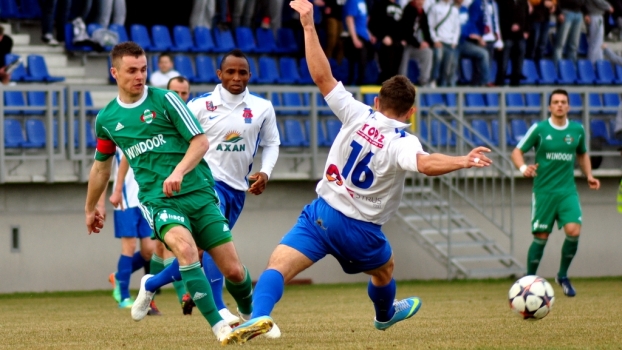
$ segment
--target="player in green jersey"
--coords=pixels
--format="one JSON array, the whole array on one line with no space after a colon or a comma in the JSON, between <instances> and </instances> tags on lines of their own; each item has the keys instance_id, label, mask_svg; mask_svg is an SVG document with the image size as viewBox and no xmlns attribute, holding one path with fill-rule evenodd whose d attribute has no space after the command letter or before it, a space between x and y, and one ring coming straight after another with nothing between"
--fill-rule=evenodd
<instances>
[{"instance_id":1,"label":"player in green jersey","mask_svg":"<svg viewBox=\"0 0 622 350\"><path fill-rule=\"evenodd\" d=\"M552 92L549 99L550 118L533 125L511 154L515 165L525 177L534 177L532 200L531 227L534 239L528 251L527 264L527 275L535 275L549 235L556 220L559 230L563 227L566 237L562 247L562 256L556 282L562 286L564 294L570 297L575 296L576 292L567 276L568 269L577 250L582 221L581 208L574 178L574 169L575 157L586 177L590 189L599 190L600 182L592 176L592 167L585 143L585 131L581 124L569 121L567 117L569 110L568 94L565 90L557 89ZM523 154L532 148L536 149L535 164L527 165L524 160Z\"/></svg>"},{"instance_id":2,"label":"player in green jersey","mask_svg":"<svg viewBox=\"0 0 622 350\"><path fill-rule=\"evenodd\" d=\"M236 301L239 311L244 314L250 314L252 310L252 288L250 275L239 259L233 243L227 221L220 212L211 172L203 157L210 146L199 123L175 92L146 86L147 64L145 53L141 47L131 41L115 45L111 53L112 65L111 74L116 79L119 95L98 113L96 121L97 146L94 163L90 173L85 210L87 231L98 233L103 226L103 217L95 207L108 182L115 146L121 148L135 174L139 187L139 199L144 216L150 223L157 238L166 244L178 259L183 280L197 307L212 327L212 331L220 342L232 329L223 321L214 303L210 286L201 268L196 246L208 251L228 281L227 288ZM141 289L132 308L132 318L138 321L147 314L153 294L145 290L144 285L151 275L146 275L141 281Z\"/></svg>"}]
</instances>

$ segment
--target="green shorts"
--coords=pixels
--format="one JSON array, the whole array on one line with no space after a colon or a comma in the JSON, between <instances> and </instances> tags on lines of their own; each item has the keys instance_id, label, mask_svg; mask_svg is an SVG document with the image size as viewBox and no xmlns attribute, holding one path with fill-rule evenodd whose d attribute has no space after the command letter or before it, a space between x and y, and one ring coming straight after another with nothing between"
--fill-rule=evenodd
<instances>
[{"instance_id":1,"label":"green shorts","mask_svg":"<svg viewBox=\"0 0 622 350\"><path fill-rule=\"evenodd\" d=\"M155 237L164 243L164 234L162 234L162 228L171 224L184 226L190 231L198 247L206 251L233 240L227 219L221 213L216 195L208 190L203 190L172 197L150 201L147 203L143 204L143 211L149 222L154 230Z\"/></svg>"},{"instance_id":2,"label":"green shorts","mask_svg":"<svg viewBox=\"0 0 622 350\"><path fill-rule=\"evenodd\" d=\"M537 233L541 232L548 233L552 232L555 221L557 221L558 229L569 223L573 223L582 224L582 213L578 194L575 192L565 193L532 193L531 227L533 233Z\"/></svg>"}]
</instances>

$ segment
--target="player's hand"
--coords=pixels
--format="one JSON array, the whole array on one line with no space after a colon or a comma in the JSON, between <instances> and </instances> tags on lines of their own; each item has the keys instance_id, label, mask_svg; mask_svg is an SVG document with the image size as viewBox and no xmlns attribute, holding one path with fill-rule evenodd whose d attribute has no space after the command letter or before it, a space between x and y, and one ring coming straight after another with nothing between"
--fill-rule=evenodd
<instances>
[{"instance_id":1,"label":"player's hand","mask_svg":"<svg viewBox=\"0 0 622 350\"><path fill-rule=\"evenodd\" d=\"M294 0L290 2L290 7L294 10L300 14L300 20L303 27L314 27L313 4L307 0Z\"/></svg>"},{"instance_id":2,"label":"player's hand","mask_svg":"<svg viewBox=\"0 0 622 350\"><path fill-rule=\"evenodd\" d=\"M258 172L248 177L249 181L254 181L248 190L251 194L258 195L262 194L266 187L268 180L268 175L262 172Z\"/></svg>"},{"instance_id":3,"label":"player's hand","mask_svg":"<svg viewBox=\"0 0 622 350\"><path fill-rule=\"evenodd\" d=\"M125 209L123 205L122 194L115 191L114 191L110 197L109 198L110 203L116 208L120 208L120 210L124 210Z\"/></svg>"},{"instance_id":4,"label":"player's hand","mask_svg":"<svg viewBox=\"0 0 622 350\"><path fill-rule=\"evenodd\" d=\"M471 151L466 157L466 163L465 168L477 167L481 168L489 166L492 164L492 160L485 156L484 153L488 153L492 151L485 147L477 147Z\"/></svg>"},{"instance_id":5,"label":"player's hand","mask_svg":"<svg viewBox=\"0 0 622 350\"><path fill-rule=\"evenodd\" d=\"M97 210L100 214L104 221L105 221L106 217L106 211L105 202L101 203L98 203L96 207Z\"/></svg>"},{"instance_id":6,"label":"player's hand","mask_svg":"<svg viewBox=\"0 0 622 350\"><path fill-rule=\"evenodd\" d=\"M164 181L163 186L163 190L164 194L168 197L173 197L174 193L175 192L179 193L181 189L181 185L183 180L183 175L174 172Z\"/></svg>"},{"instance_id":7,"label":"player's hand","mask_svg":"<svg viewBox=\"0 0 622 350\"><path fill-rule=\"evenodd\" d=\"M597 179L593 177L589 177L587 178L588 184L590 189L597 190L600 188L600 181Z\"/></svg>"},{"instance_id":8,"label":"player's hand","mask_svg":"<svg viewBox=\"0 0 622 350\"><path fill-rule=\"evenodd\" d=\"M537 169L539 165L540 164L535 164L533 165L528 165L523 174L524 177L536 177L537 173Z\"/></svg>"},{"instance_id":9,"label":"player's hand","mask_svg":"<svg viewBox=\"0 0 622 350\"><path fill-rule=\"evenodd\" d=\"M104 225L104 218L98 210L94 209L93 211L86 211L85 213L86 217L86 221L87 231L89 235L92 233L99 233Z\"/></svg>"}]
</instances>

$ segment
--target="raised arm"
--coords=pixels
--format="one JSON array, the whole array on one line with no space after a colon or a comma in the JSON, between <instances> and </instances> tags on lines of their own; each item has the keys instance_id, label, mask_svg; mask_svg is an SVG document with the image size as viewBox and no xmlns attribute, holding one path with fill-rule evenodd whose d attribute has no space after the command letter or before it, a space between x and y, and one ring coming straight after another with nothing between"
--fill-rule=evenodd
<instances>
[{"instance_id":1,"label":"raised arm","mask_svg":"<svg viewBox=\"0 0 622 350\"><path fill-rule=\"evenodd\" d=\"M318 87L323 96L328 95L335 87L338 83L332 74L328 60L320 44L313 19L313 4L307 0L295 0L290 2L291 7L300 14L300 20L304 31L305 45L305 54L310 74L314 82Z\"/></svg>"}]
</instances>

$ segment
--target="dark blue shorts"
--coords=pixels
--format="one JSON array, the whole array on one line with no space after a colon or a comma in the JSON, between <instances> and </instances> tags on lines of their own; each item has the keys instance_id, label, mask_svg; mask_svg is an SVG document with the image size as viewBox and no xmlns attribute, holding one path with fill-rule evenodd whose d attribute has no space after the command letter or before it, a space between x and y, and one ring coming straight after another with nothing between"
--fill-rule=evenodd
<instances>
[{"instance_id":1,"label":"dark blue shorts","mask_svg":"<svg viewBox=\"0 0 622 350\"><path fill-rule=\"evenodd\" d=\"M136 207L132 208L127 208L124 210L114 210L114 220L115 238L139 238L139 239L151 237L152 230L147 221L143 216L140 208Z\"/></svg>"},{"instance_id":2,"label":"dark blue shorts","mask_svg":"<svg viewBox=\"0 0 622 350\"><path fill-rule=\"evenodd\" d=\"M283 238L280 243L293 248L299 251L315 263L328 254L332 255L339 261L345 273L354 274L379 268L389 261L392 254L391 246L382 231L380 225L349 218L333 208L320 197L304 208L295 225Z\"/></svg>"},{"instance_id":3,"label":"dark blue shorts","mask_svg":"<svg viewBox=\"0 0 622 350\"><path fill-rule=\"evenodd\" d=\"M245 191L236 190L221 181L215 181L214 189L219 199L219 204L221 212L229 222L229 227L233 228L243 209L246 194Z\"/></svg>"}]
</instances>

